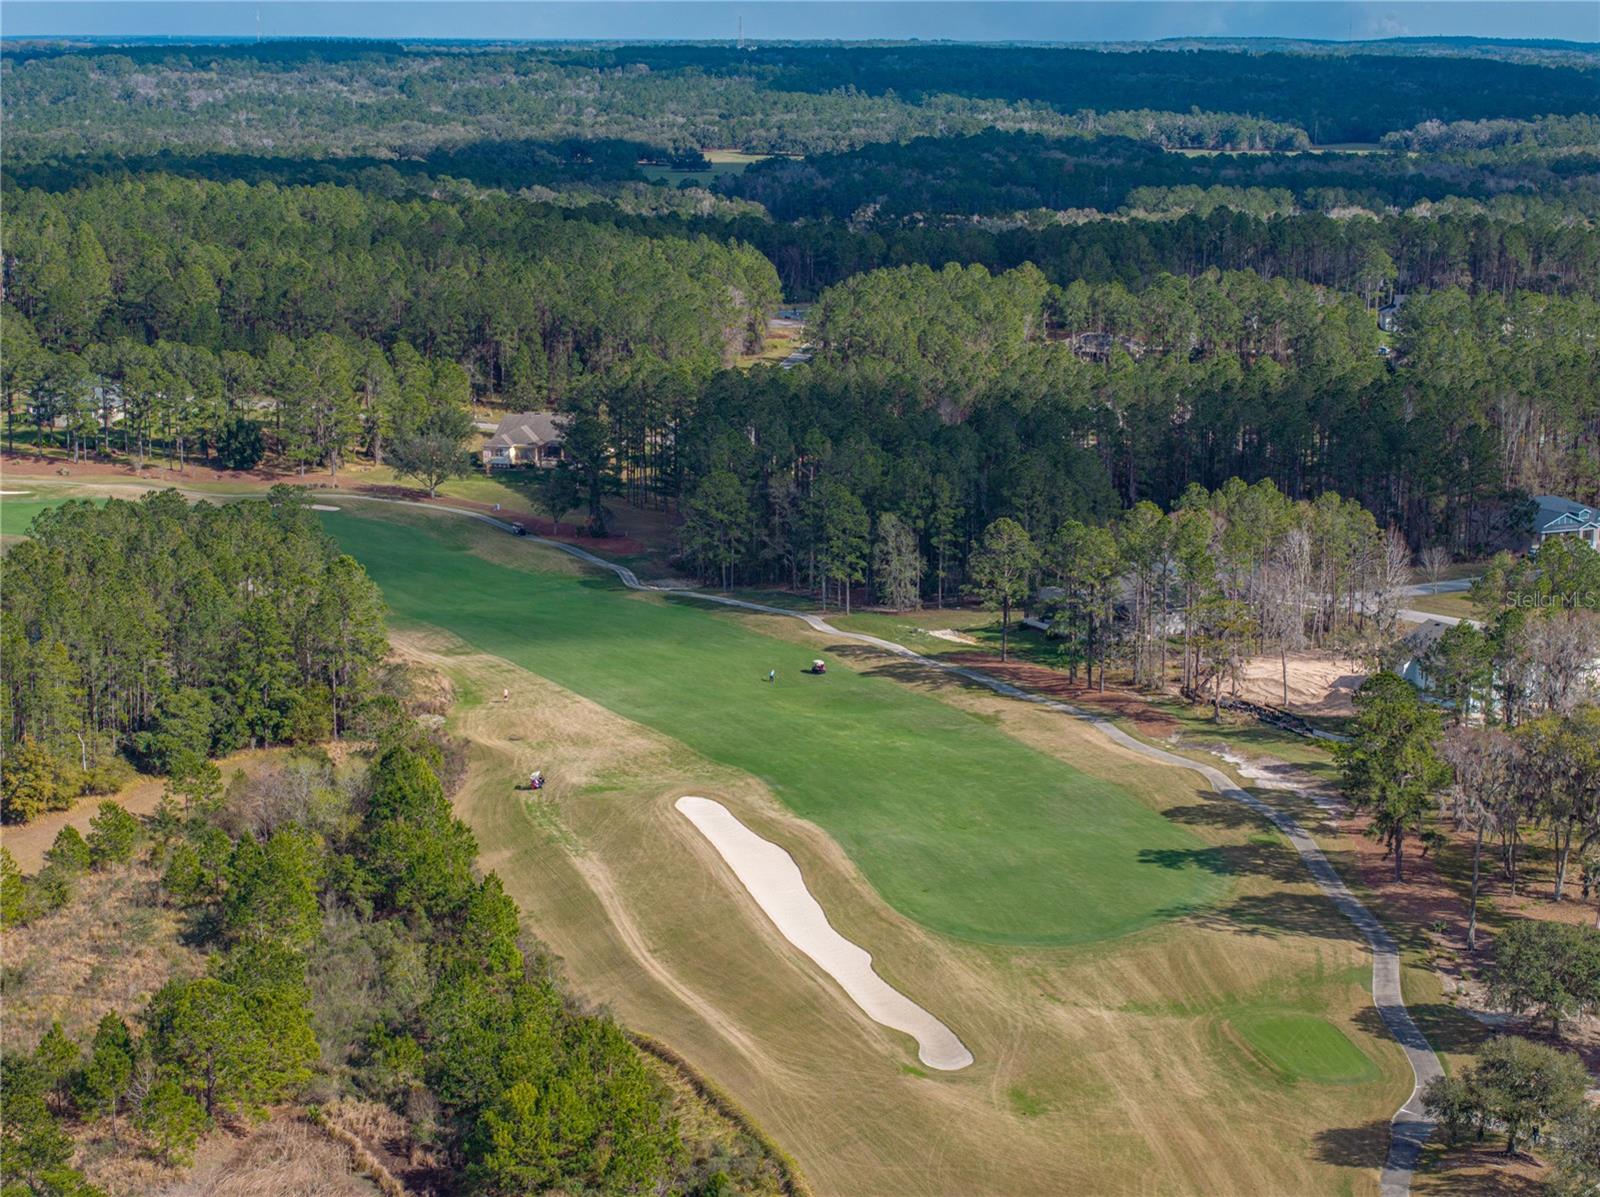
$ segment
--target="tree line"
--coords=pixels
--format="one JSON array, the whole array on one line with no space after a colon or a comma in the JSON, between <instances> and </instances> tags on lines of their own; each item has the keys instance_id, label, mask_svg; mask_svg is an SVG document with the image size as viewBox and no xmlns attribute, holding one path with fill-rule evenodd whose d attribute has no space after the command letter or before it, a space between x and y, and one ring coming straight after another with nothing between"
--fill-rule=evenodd
<instances>
[{"instance_id":1,"label":"tree line","mask_svg":"<svg viewBox=\"0 0 1600 1197\"><path fill-rule=\"evenodd\" d=\"M68 804L85 789L106 789L102 774L121 753L162 774L245 747L320 742L358 726L376 666L386 652L382 597L353 559L341 554L297 495L280 488L264 502L189 505L177 492L151 493L138 501L71 502L37 515L27 539L8 550L0 623L7 677L0 687L0 739L5 821L21 821Z\"/></svg>"},{"instance_id":2,"label":"tree line","mask_svg":"<svg viewBox=\"0 0 1600 1197\"><path fill-rule=\"evenodd\" d=\"M8 1053L0 1078L1 1154L8 1180L36 1191L90 1197L96 1192L74 1168L70 1125L107 1119L121 1144L180 1166L190 1162L200 1137L216 1125L264 1116L267 1107L303 1098L311 1084L404 1110L414 1135L428 1143L454 1191L500 1197L557 1189L612 1194L648 1191L722 1192L714 1158L690 1159L665 1090L616 1023L580 1009L558 986L540 949L520 930L520 912L495 875L474 876L474 836L453 814L439 775L442 752L404 716L384 726L370 768L343 780L311 759L249 782L240 775L226 786L214 765L175 775L156 814L142 822L107 802L85 838L69 826L58 835L38 876L25 879L0 851L0 912L8 926L42 916L41 903L66 902L82 874L144 862L157 873L162 902L178 911L190 937L207 955L202 975L170 978L140 1009L106 1011L85 1043L54 1024L31 1053Z\"/></svg>"},{"instance_id":3,"label":"tree line","mask_svg":"<svg viewBox=\"0 0 1600 1197\"><path fill-rule=\"evenodd\" d=\"M773 262L788 298L807 299L859 272L901 265L981 265L997 273L1032 261L1056 284L1120 282L1129 287L1146 287L1163 273L1198 275L1210 270L1251 270L1265 277L1302 281L1348 291L1358 289L1369 260L1380 251L1394 265L1393 284L1399 292L1460 286L1476 292L1523 290L1593 295L1600 272L1600 236L1588 223L1553 214L1541 216L1542 198L1513 193L1485 202L1448 200L1412 214L1346 219L1315 212L1263 219L1222 204L1203 217L1190 212L1171 219L1061 220L1056 213L1015 211L986 222L969 218L901 224L854 224L831 220L782 223L747 217L687 221L688 228L752 243Z\"/></svg>"},{"instance_id":4,"label":"tree line","mask_svg":"<svg viewBox=\"0 0 1600 1197\"><path fill-rule=\"evenodd\" d=\"M484 47L309 41L290 45L104 46L35 45L8 48L0 65L7 75L7 159L98 150L271 148L346 153L380 150L418 156L442 144L532 132L548 141L570 136L628 138L680 152L715 146L808 154L924 135L974 131L987 126L1070 129L1096 123L1181 144L1254 148L1367 141L1432 120L1529 119L1593 111L1590 73L1565 61L1523 63L1453 56L1140 50L1113 52L1067 47L770 45L740 49L725 45Z\"/></svg>"},{"instance_id":5,"label":"tree line","mask_svg":"<svg viewBox=\"0 0 1600 1197\"><path fill-rule=\"evenodd\" d=\"M1336 487L1403 529L1414 545L1443 540L1460 548L1488 546L1516 531L1505 519L1508 492L1595 494L1600 424L1592 387L1600 310L1593 301L1518 294L1512 301L1453 290L1414 296L1403 311L1393 354L1380 357L1371 300L1242 273L1164 279L1137 293L1117 285L1056 288L1030 266L992 277L982 267L872 271L826 292L809 317L819 359L891 389L890 406L928 406L953 423L997 404L1040 424L1053 420L1081 451L1094 455L1126 505L1143 497L1170 506L1192 481L1214 488L1230 476L1273 479L1285 493L1304 498ZM1372 296L1381 294L1382 262L1374 267Z\"/></svg>"},{"instance_id":6,"label":"tree line","mask_svg":"<svg viewBox=\"0 0 1600 1197\"><path fill-rule=\"evenodd\" d=\"M427 357L449 357L469 369L485 389L562 394L572 380L644 349L709 370L757 342L780 293L772 267L755 249L701 237L636 235L546 208L534 215L510 196L486 196L474 202L392 201L339 186L288 188L157 178L99 184L57 195L27 190L9 195L5 260L6 298L52 350L80 351L93 342L170 340L210 351L265 352L276 335L298 342L324 333L355 344L406 341Z\"/></svg>"},{"instance_id":7,"label":"tree line","mask_svg":"<svg viewBox=\"0 0 1600 1197\"><path fill-rule=\"evenodd\" d=\"M989 129L968 137L925 137L798 159L773 158L718 180L718 191L762 203L780 222L827 217L860 225L888 226L1006 216L1038 210L1083 214L1128 212L1136 208L1129 196L1143 188L1221 187L1288 192L1290 209L1326 212L1355 209L1377 214L1395 213L1454 198L1486 202L1509 192L1535 195L1566 219L1589 226L1600 213L1600 200L1591 178L1596 156L1579 147L1476 154L1470 164L1447 154L1414 158L1406 153L1314 153L1205 156L1166 152L1161 145L1124 136L1066 139L1030 132Z\"/></svg>"}]
</instances>

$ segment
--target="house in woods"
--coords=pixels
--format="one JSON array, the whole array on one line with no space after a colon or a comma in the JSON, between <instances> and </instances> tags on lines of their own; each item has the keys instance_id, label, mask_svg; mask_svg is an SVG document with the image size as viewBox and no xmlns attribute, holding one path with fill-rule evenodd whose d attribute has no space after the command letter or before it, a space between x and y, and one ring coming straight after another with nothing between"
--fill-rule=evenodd
<instances>
[{"instance_id":1,"label":"house in woods","mask_svg":"<svg viewBox=\"0 0 1600 1197\"><path fill-rule=\"evenodd\" d=\"M1442 620L1429 620L1413 626L1401 639L1397 647L1397 672L1419 690L1426 692L1431 688L1431 682L1426 669L1426 659L1430 651L1451 625Z\"/></svg>"},{"instance_id":2,"label":"house in woods","mask_svg":"<svg viewBox=\"0 0 1600 1197\"><path fill-rule=\"evenodd\" d=\"M1535 550L1549 538L1573 535L1593 549L1600 550L1600 510L1575 501L1551 495L1543 495L1534 497L1535 508L1530 548Z\"/></svg>"},{"instance_id":3,"label":"house in woods","mask_svg":"<svg viewBox=\"0 0 1600 1197\"><path fill-rule=\"evenodd\" d=\"M1400 312L1406 300L1406 295L1395 295L1389 303L1379 308L1377 317L1378 325L1381 331L1392 333L1398 330Z\"/></svg>"},{"instance_id":4,"label":"house in woods","mask_svg":"<svg viewBox=\"0 0 1600 1197\"><path fill-rule=\"evenodd\" d=\"M567 418L548 412L526 412L505 416L481 449L481 458L486 470L524 466L551 467L561 462Z\"/></svg>"}]
</instances>

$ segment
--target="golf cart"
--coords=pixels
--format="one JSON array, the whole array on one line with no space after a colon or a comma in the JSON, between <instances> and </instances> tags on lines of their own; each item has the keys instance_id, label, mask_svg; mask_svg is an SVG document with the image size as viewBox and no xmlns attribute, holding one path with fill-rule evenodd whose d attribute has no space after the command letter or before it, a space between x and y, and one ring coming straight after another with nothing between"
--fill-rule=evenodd
<instances>
[{"instance_id":1,"label":"golf cart","mask_svg":"<svg viewBox=\"0 0 1600 1197\"><path fill-rule=\"evenodd\" d=\"M526 536L526 529L522 523L514 521L511 525L511 533L516 536Z\"/></svg>"},{"instance_id":2,"label":"golf cart","mask_svg":"<svg viewBox=\"0 0 1600 1197\"><path fill-rule=\"evenodd\" d=\"M814 659L810 667L806 672L813 675L824 675L826 671L826 666L824 661L820 659Z\"/></svg>"}]
</instances>

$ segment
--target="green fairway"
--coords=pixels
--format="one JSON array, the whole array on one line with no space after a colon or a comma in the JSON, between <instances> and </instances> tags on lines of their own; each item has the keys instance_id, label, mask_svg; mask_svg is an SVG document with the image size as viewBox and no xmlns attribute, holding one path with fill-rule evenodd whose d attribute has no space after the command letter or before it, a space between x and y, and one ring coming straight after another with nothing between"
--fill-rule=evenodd
<instances>
[{"instance_id":1,"label":"green fairway","mask_svg":"<svg viewBox=\"0 0 1600 1197\"><path fill-rule=\"evenodd\" d=\"M1229 1020L1230 1025L1245 1043L1289 1079L1335 1084L1368 1082L1379 1077L1378 1068L1344 1033L1325 1018L1305 1013L1257 1009L1234 1015Z\"/></svg>"},{"instance_id":2,"label":"green fairway","mask_svg":"<svg viewBox=\"0 0 1600 1197\"><path fill-rule=\"evenodd\" d=\"M20 536L26 533L28 526L36 515L42 511L64 503L66 498L41 499L36 493L26 495L0 496L0 535L11 536ZM18 485L19 490L25 488Z\"/></svg>"},{"instance_id":3,"label":"green fairway","mask_svg":"<svg viewBox=\"0 0 1600 1197\"><path fill-rule=\"evenodd\" d=\"M1140 863L1140 853L1198 846L1194 837L1111 784L1074 769L1009 737L984 720L893 682L837 667L820 679L800 673L812 652L756 631L699 603L628 592L606 574L573 571L569 560L538 546L526 545L527 569L498 565L468 551L475 538L500 536L480 526L416 516L357 514L349 510L325 515L326 525L381 585L397 619L435 625L762 780L794 810L832 833L890 904L933 929L972 940L1017 944L1068 944L1122 934L1213 899L1227 883L1210 871Z\"/></svg>"}]
</instances>

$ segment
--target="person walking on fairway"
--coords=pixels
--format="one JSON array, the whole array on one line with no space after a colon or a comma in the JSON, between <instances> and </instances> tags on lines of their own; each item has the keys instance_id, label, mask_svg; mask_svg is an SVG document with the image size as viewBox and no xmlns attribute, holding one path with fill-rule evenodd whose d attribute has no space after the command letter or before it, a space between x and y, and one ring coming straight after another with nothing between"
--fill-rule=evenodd
<instances>
[{"instance_id":1,"label":"person walking on fairway","mask_svg":"<svg viewBox=\"0 0 1600 1197\"><path fill-rule=\"evenodd\" d=\"M769 672L769 683L775 683L776 673L776 669L770 669Z\"/></svg>"}]
</instances>

